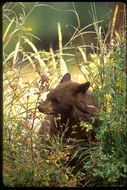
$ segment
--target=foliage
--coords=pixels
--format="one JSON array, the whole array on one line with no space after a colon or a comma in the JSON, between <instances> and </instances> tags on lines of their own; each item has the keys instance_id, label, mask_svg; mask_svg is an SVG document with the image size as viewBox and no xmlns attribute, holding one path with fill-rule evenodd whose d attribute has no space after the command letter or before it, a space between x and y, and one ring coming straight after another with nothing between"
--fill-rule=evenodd
<instances>
[{"instance_id":1,"label":"foliage","mask_svg":"<svg viewBox=\"0 0 127 190\"><path fill-rule=\"evenodd\" d=\"M101 182L97 185L96 183L95 186L101 186L99 185L107 186L119 185L118 182L120 178L122 181L122 183L125 183L126 173L127 172L126 169L127 169L126 167L125 158L123 157L120 158L116 156L115 152L112 152L112 154L105 154L103 151L101 146L96 149L96 152L91 152L91 159L84 164L84 168L87 172L87 176L88 174L94 177L94 184L95 182L96 181L101 180ZM122 180L123 179L125 180Z\"/></svg>"},{"instance_id":2,"label":"foliage","mask_svg":"<svg viewBox=\"0 0 127 190\"><path fill-rule=\"evenodd\" d=\"M97 35L98 47L91 46L92 53L88 55L86 53L87 46L72 46L71 42L80 36L82 39L86 28L81 29L79 25L69 42L63 48L61 39L62 37L60 22L58 25L59 49L56 53L51 48L49 52L42 51L38 51L31 39L37 37L32 34L32 29L26 27L25 22L34 9L40 6L36 2L29 12L26 11L22 3L6 3L3 7L3 61L4 71L3 75L4 97L4 104L3 117L4 121L3 132L3 182L5 186L17 187L22 186L34 186L38 187L53 186L57 187L94 186L122 186L126 185L127 170L126 165L127 160L126 137L127 132L126 129L126 80L125 55L126 51L125 28L123 27L119 32L115 32L115 36L111 39L110 43L107 43L101 27L95 17L94 10L92 10L93 16L93 24ZM58 82L60 76L68 70L64 60L64 56L69 56L75 60L86 80L91 81L91 88L93 95L97 102L100 110L97 117L99 121L99 127L95 129L96 135L96 141L88 144L74 139L66 140L58 135L50 138L47 134L42 137L38 134L38 130L46 119L43 114L40 114L37 110L37 103ZM81 126L83 130L92 131L92 124L82 122ZM18 6L21 13L17 15L13 10L14 6ZM32 73L32 79L27 78L23 71ZM13 50L10 52L9 48L12 44ZM78 14L76 14L78 20L79 22Z\"/></svg>"},{"instance_id":3,"label":"foliage","mask_svg":"<svg viewBox=\"0 0 127 190\"><path fill-rule=\"evenodd\" d=\"M99 127L96 131L96 138L99 143L96 150L89 153L89 160L83 164L83 168L85 169L86 175L84 175L85 180L85 184L90 185L97 186L105 186L126 185L126 176L127 172L126 163L127 162L126 155L127 155L126 142L127 133L126 126L126 70L125 61L126 63L126 41L124 37L125 35L125 31L123 28L114 38L112 42L109 46L106 44L104 42L102 34L98 33L99 41L100 45L98 54L94 52L94 53L90 55L90 59L88 59L84 51L80 51L83 61L83 63L79 65L84 75L86 75L86 71L91 75L86 78L93 84L92 88L93 88L94 97L98 103L100 110L98 115L99 123ZM99 31L98 25L95 25L95 30ZM97 185L98 181L102 181ZM87 180L87 175L88 177L88 183Z\"/></svg>"}]
</instances>

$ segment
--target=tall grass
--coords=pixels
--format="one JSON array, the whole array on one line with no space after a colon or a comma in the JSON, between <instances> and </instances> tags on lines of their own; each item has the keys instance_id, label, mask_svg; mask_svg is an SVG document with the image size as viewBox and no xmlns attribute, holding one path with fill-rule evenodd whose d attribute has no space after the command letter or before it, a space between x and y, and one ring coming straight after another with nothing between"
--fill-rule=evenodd
<instances>
[{"instance_id":1,"label":"tall grass","mask_svg":"<svg viewBox=\"0 0 127 190\"><path fill-rule=\"evenodd\" d=\"M80 56L82 57L83 62L78 64L87 79L91 82L94 95L94 97L97 101L100 108L99 117L99 127L96 133L96 137L99 143L98 145L95 145L96 149L89 149L89 158L86 163L86 151L82 150L80 154L83 155L85 160L83 166L84 170L79 172L83 173L85 181L84 186L89 184L91 186L105 186L126 185L126 176L127 172L126 163L126 154L127 156L126 141L127 134L126 125L126 64L126 38L125 40L126 32L126 21L121 28L119 32L111 29L109 34L111 38L109 44L107 43L104 35L103 34L101 26L99 26L97 21L95 8L93 5L92 12L93 22L97 36L98 42L98 50L93 52L90 56L90 58L88 58L83 48L78 48L80 55L76 56L76 60L81 59ZM114 14L113 21L114 23L116 19L116 14ZM117 6L115 12L116 12L118 8ZM101 181L99 184L98 180ZM126 15L124 11L124 16ZM77 150L80 152L80 149ZM112 34L115 33L115 35Z\"/></svg>"},{"instance_id":2,"label":"tall grass","mask_svg":"<svg viewBox=\"0 0 127 190\"><path fill-rule=\"evenodd\" d=\"M3 87L4 102L3 109L3 118L4 122L3 131L3 182L5 186L42 186L40 187L49 186L60 187L67 186L71 187L76 186L122 186L126 185L126 157L127 153L126 144L126 103L125 99L126 95L126 70L125 66L126 58L126 31L124 26L118 31L114 31L113 27L108 29L108 34L104 34L103 30L101 26L102 21L98 21L94 4L92 7L92 23L81 29L79 16L74 5L72 10L76 15L78 25L69 41L64 47L62 43L62 33L60 23L58 23L58 37L59 49L55 53L51 47L49 52L39 51L31 39L34 38L39 39L32 34L32 28L26 27L25 23L27 19L34 11L38 6L49 6L44 4L35 3L29 12L25 11L24 3L6 3L3 7ZM91 81L91 89L100 109L98 116L99 120L99 126L96 130L96 138L97 142L90 145L85 145L81 142L69 143L58 135L50 139L47 131L42 138L38 133L40 126L44 131L43 124L46 120L45 116L39 113L36 107L39 100L44 97L47 92L56 85L61 75L68 71L64 58L65 54L69 60L70 56L76 62L86 80ZM96 33L98 45L96 46L84 44L84 34L88 33ZM81 37L83 44L79 46L73 46L72 42L79 37ZM78 157L80 167L76 167L69 164L73 159ZM14 6L18 6L21 14L16 14L14 10ZM95 28L95 31L86 31L92 24ZM86 55L87 48L91 48L92 54ZM117 14L117 8L112 21L115 22ZM109 45L106 41L108 35L110 35L110 40ZM27 78L27 73L32 73L31 79ZM49 145L44 143L45 139L49 141ZM84 124L88 131L89 125Z\"/></svg>"}]
</instances>

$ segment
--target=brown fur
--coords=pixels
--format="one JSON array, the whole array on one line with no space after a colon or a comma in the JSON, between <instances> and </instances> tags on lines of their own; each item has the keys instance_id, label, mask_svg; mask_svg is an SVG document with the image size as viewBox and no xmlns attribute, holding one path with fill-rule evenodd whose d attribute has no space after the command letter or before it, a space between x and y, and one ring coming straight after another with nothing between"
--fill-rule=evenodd
<instances>
[{"instance_id":1,"label":"brown fur","mask_svg":"<svg viewBox=\"0 0 127 190\"><path fill-rule=\"evenodd\" d=\"M93 100L90 92L88 89L90 85L90 83L88 82L81 84L74 82L71 81L71 77L69 73L68 73L63 76L63 77L60 83L55 89L51 90L47 96L46 100L39 103L38 107L39 111L47 115L51 126L50 129L50 135L60 134L64 134L62 133L65 132L64 136L67 138L69 137L73 137L77 139L86 139L88 133L81 129L80 125L80 121L89 122L91 122L93 117L95 117L95 116L98 111L98 110L97 106ZM60 115L60 119L57 119L58 115Z\"/></svg>"}]
</instances>

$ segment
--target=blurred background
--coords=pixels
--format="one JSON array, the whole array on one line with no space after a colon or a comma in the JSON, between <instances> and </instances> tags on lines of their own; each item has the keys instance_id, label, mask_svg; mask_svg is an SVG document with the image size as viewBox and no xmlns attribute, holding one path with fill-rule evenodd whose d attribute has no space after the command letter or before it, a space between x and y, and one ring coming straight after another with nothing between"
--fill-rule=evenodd
<instances>
[{"instance_id":1,"label":"blurred background","mask_svg":"<svg viewBox=\"0 0 127 190\"><path fill-rule=\"evenodd\" d=\"M58 49L58 43L57 24L58 22L61 23L61 27L63 39L63 45L67 43L73 34L75 30L78 26L78 23L76 14L74 10L78 13L80 21L80 27L82 28L92 23L91 12L92 14L91 7L91 2L73 2L75 3L69 2L48 2L43 3L48 5L51 6L51 7L42 6L37 9L34 10L34 14L31 15L27 21L27 25L28 25L32 28L34 33L41 39L41 42L38 42L38 47L41 49L49 50L49 47L52 46L54 50ZM98 21L100 20L104 20L103 24L106 29L106 26L109 21L108 19L111 12L111 9L113 5L113 3L101 2L97 2L99 3L95 3L97 13ZM93 39L93 35L89 35L89 38L87 35L87 42L85 43L91 42L92 44ZM33 3L27 3L26 6L27 9L30 9ZM88 31L93 30L92 26L87 29ZM79 44L78 39L75 43ZM54 10L53 8L50 8L54 6Z\"/></svg>"},{"instance_id":2,"label":"blurred background","mask_svg":"<svg viewBox=\"0 0 127 190\"><path fill-rule=\"evenodd\" d=\"M98 29L100 26L101 32L104 36L112 29L110 27L112 22L115 9L118 4L118 9L117 18L115 22L115 29L119 28L122 24L120 23L123 21L122 16L124 4L120 2L18 2L20 3L12 2L8 2L7 5L8 9L6 9L8 16L4 11L3 33L7 34L8 28L10 34L15 32L15 34L5 46L5 54L12 56L11 52L16 49L19 38L22 45L23 43L23 47L26 50L24 51L33 52L32 46L25 43L21 36L26 36L34 45L38 51L43 52L42 59L49 57L49 53L51 48L57 57L57 50L60 51L59 44L62 44L62 53L67 66L69 71L74 77L73 79L80 82L82 81L82 74L79 68L78 63L80 60L80 56L78 56L78 62L77 61L74 56L76 55L78 47L83 46L87 47L85 51L86 56L93 52L93 48L95 50L98 45L97 44L98 38L97 34L100 31L95 31L95 27L93 23L98 22ZM23 77L29 79L29 77L34 76L33 71L33 67L25 61L21 63L22 67L28 65L27 68L21 69ZM59 41L58 28L58 23L60 23L61 32L62 38L62 42ZM10 18L13 20L15 16L17 25L12 20L13 24L11 23ZM66 52L66 46L68 42L69 47ZM47 55L43 53L47 51ZM62 63L62 71L64 69ZM10 28L9 27L10 23L12 24ZM76 38L72 36L75 34ZM72 41L69 40L73 37ZM71 56L68 54L74 54ZM64 55L67 53L68 55Z\"/></svg>"},{"instance_id":3,"label":"blurred background","mask_svg":"<svg viewBox=\"0 0 127 190\"><path fill-rule=\"evenodd\" d=\"M108 25L111 20L111 17L114 11L115 5L116 7L116 2L39 2L40 5L33 9L35 2L21 2L23 3L25 12L29 14L25 21L28 30L32 32L33 34L39 38L40 38L40 41L36 40L35 39L34 43L38 48L39 49L49 51L50 46L51 47L55 50L59 49L58 48L58 42L57 23L59 22L61 25L62 34L63 42L63 46L67 43L72 36L76 28L80 29L85 27L93 23L92 16L92 7L95 7L96 11L96 16L98 21L101 21L101 25L105 31L105 33L108 28ZM86 44L96 43L95 35L94 33L90 33L85 35L88 37L84 37L85 41L85 45ZM21 13L21 7L17 6L16 2L10 2L10 7L16 14L20 15ZM76 40L72 42L79 45L81 42L80 38L76 38ZM94 31L93 25L86 28L86 31ZM123 6L123 3L118 2L120 8ZM120 19L118 19L118 24L120 21ZM11 47L13 46L11 43Z\"/></svg>"}]
</instances>

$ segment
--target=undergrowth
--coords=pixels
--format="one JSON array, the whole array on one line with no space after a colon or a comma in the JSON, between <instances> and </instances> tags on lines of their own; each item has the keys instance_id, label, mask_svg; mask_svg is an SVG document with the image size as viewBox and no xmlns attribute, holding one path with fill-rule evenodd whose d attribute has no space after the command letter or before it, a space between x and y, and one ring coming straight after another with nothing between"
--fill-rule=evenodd
<instances>
[{"instance_id":1,"label":"undergrowth","mask_svg":"<svg viewBox=\"0 0 127 190\"><path fill-rule=\"evenodd\" d=\"M59 50L55 52L50 48L50 52L38 51L31 39L33 38L39 39L32 34L32 28L26 27L25 22L30 15L39 6L43 6L36 2L30 12L25 12L25 4L21 3L6 3L3 7L3 96L4 100L3 105L3 118L4 122L3 129L3 182L5 186L30 186L43 187L47 186L60 187L66 186L71 187L79 186L83 187L88 186L94 187L101 186L125 186L127 174L126 159L127 152L126 145L126 100L126 43L126 27L122 26L120 31L114 31L115 35L111 35L114 29L110 28L109 33L104 35L100 22L96 19L95 6L92 7L92 17L93 23L88 26L93 25L97 36L98 46L96 47L91 46L92 54L86 55L87 45L73 46L70 43L81 35L82 40L86 29L78 26L69 42L62 48L62 33L60 23L58 23L58 36ZM67 72L66 62L64 56L73 58L83 74L85 79L91 82L91 88L93 95L97 102L100 110L98 115L99 121L99 126L96 130L96 137L97 143L93 143L89 146L85 146L80 142L69 143L64 141L59 135L50 138L47 134L42 137L38 134L38 130L46 119L44 115L39 113L37 109L38 101L45 96L48 91L56 85L62 75ZM74 173L75 166L69 166L69 162L77 156L81 164ZM32 72L32 79L25 79L23 71L28 72ZM15 14L14 6L18 6L20 10L20 14ZM112 37L108 43L106 41L108 35ZM44 144L45 140L49 141L50 145ZM12 45L11 51L7 48ZM80 21L77 13L76 15L79 22ZM86 129L90 127L88 123ZM115 23L115 15L113 21Z\"/></svg>"}]
</instances>

